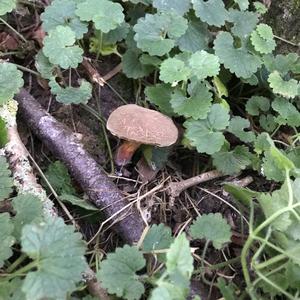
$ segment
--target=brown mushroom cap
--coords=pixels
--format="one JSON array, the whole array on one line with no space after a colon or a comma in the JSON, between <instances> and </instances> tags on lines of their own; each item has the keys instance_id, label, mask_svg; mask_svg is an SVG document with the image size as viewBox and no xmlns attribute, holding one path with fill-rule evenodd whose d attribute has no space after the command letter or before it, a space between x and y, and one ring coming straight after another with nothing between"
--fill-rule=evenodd
<instances>
[{"instance_id":1,"label":"brown mushroom cap","mask_svg":"<svg viewBox=\"0 0 300 300\"><path fill-rule=\"evenodd\" d=\"M112 112L107 121L107 129L114 135L126 140L128 140L143 144L155 145L161 147L166 147L175 143L178 137L178 130L171 118L168 117L154 110L144 108L134 104L130 104L121 106Z\"/></svg>"}]
</instances>

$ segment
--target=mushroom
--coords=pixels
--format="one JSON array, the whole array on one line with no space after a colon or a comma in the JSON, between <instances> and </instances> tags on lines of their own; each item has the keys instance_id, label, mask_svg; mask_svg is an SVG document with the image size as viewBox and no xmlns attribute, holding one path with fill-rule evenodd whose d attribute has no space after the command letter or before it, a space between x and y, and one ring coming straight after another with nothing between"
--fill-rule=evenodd
<instances>
[{"instance_id":1,"label":"mushroom","mask_svg":"<svg viewBox=\"0 0 300 300\"><path fill-rule=\"evenodd\" d=\"M178 138L178 130L171 118L168 117L154 110L144 108L134 104L127 104L119 107L110 114L107 123L107 129L114 135L125 140L118 149L115 156L115 163L119 166L123 166L129 163L134 153L141 144L153 145L160 147L166 147L175 143Z\"/></svg>"}]
</instances>

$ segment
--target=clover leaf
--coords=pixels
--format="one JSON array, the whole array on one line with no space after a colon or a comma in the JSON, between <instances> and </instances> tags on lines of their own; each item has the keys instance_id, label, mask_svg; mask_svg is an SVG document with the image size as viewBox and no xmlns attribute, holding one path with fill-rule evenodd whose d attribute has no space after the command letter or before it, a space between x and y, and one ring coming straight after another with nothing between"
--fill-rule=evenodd
<instances>
[{"instance_id":1,"label":"clover leaf","mask_svg":"<svg viewBox=\"0 0 300 300\"><path fill-rule=\"evenodd\" d=\"M0 267L2 267L4 263L4 261L10 257L13 253L10 247L14 244L15 240L13 236L12 237L13 228L14 228L10 218L10 215L7 213L1 213L0 216L0 229L1 227L0 234L0 241L1 239L0 248Z\"/></svg>"},{"instance_id":2,"label":"clover leaf","mask_svg":"<svg viewBox=\"0 0 300 300\"><path fill-rule=\"evenodd\" d=\"M105 33L116 28L123 23L124 19L123 9L121 5L117 3L107 0L85 0L77 5L76 13L82 21L93 21L95 28L100 30Z\"/></svg>"},{"instance_id":3,"label":"clover leaf","mask_svg":"<svg viewBox=\"0 0 300 300\"><path fill-rule=\"evenodd\" d=\"M254 45L255 50L263 54L267 54L272 52L275 49L276 45L271 27L265 24L259 24L256 29L256 30L252 32L251 36L251 40L253 47Z\"/></svg>"}]
</instances>

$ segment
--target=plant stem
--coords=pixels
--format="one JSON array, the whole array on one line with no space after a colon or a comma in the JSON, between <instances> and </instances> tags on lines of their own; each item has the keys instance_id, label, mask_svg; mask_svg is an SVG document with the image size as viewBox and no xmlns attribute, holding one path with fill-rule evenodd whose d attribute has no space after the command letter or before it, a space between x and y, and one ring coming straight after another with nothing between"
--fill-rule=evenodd
<instances>
[{"instance_id":1,"label":"plant stem","mask_svg":"<svg viewBox=\"0 0 300 300\"><path fill-rule=\"evenodd\" d=\"M19 265L28 257L26 254L22 253L18 258L18 259L15 260L6 270L7 273L10 273L14 271L18 266Z\"/></svg>"},{"instance_id":2,"label":"plant stem","mask_svg":"<svg viewBox=\"0 0 300 300\"><path fill-rule=\"evenodd\" d=\"M3 277L3 279L0 279L0 282L9 280L18 276L22 276L23 275L32 269L36 267L38 267L38 261L32 261L32 262L28 264L22 268L11 274L0 274L1 277Z\"/></svg>"},{"instance_id":3,"label":"plant stem","mask_svg":"<svg viewBox=\"0 0 300 300\"><path fill-rule=\"evenodd\" d=\"M14 63L15 64L17 68L21 70L32 74L37 76L41 76L40 75L39 73L28 68Z\"/></svg>"},{"instance_id":4,"label":"plant stem","mask_svg":"<svg viewBox=\"0 0 300 300\"><path fill-rule=\"evenodd\" d=\"M19 37L26 43L29 42L22 36L24 35L22 35L14 28L9 24L2 18L0 16L0 21L4 24L10 29Z\"/></svg>"}]
</instances>

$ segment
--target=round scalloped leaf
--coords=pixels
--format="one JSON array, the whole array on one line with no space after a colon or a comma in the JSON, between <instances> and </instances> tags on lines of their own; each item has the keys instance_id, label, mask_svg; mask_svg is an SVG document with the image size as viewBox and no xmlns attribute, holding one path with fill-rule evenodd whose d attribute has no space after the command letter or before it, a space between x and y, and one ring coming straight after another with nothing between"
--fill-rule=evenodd
<instances>
[{"instance_id":1,"label":"round scalloped leaf","mask_svg":"<svg viewBox=\"0 0 300 300\"><path fill-rule=\"evenodd\" d=\"M50 63L49 59L45 56L42 50L40 50L35 57L35 66L37 70L41 75L42 77L46 79L50 79L53 75L53 72L55 67L54 65Z\"/></svg>"},{"instance_id":2,"label":"round scalloped leaf","mask_svg":"<svg viewBox=\"0 0 300 300\"><path fill-rule=\"evenodd\" d=\"M0 62L0 106L6 103L11 99L12 99L15 94L19 92L20 88L23 86L24 82L22 78L22 72L17 69L16 65L6 62Z\"/></svg>"},{"instance_id":3,"label":"round scalloped leaf","mask_svg":"<svg viewBox=\"0 0 300 300\"><path fill-rule=\"evenodd\" d=\"M157 14L146 14L145 18L140 18L137 23L134 27L135 34L134 39L137 43L138 48L154 56L154 55L161 56L167 53L174 47L175 43L174 39L178 38L183 35L186 31L188 26L186 19L178 15L171 13L161 13Z\"/></svg>"},{"instance_id":4,"label":"round scalloped leaf","mask_svg":"<svg viewBox=\"0 0 300 300\"><path fill-rule=\"evenodd\" d=\"M234 48L234 42L233 38L230 33L226 32L219 33L214 42L214 47L216 55L219 57L220 61L224 64L225 68L229 69L233 73L235 73L237 77L248 78L252 76L258 69L261 65L261 61L259 57L249 53L247 49L243 47L239 48Z\"/></svg>"},{"instance_id":5,"label":"round scalloped leaf","mask_svg":"<svg viewBox=\"0 0 300 300\"><path fill-rule=\"evenodd\" d=\"M124 22L123 7L118 3L113 2L108 0L85 0L77 5L76 13L82 21L93 21L95 28L100 30L105 33L109 32L109 31L114 29Z\"/></svg>"},{"instance_id":6,"label":"round scalloped leaf","mask_svg":"<svg viewBox=\"0 0 300 300\"><path fill-rule=\"evenodd\" d=\"M189 10L190 6L190 0L153 0L153 7L157 8L158 11L165 11L167 12L172 11L178 14L179 15L183 15Z\"/></svg>"},{"instance_id":7,"label":"round scalloped leaf","mask_svg":"<svg viewBox=\"0 0 300 300\"><path fill-rule=\"evenodd\" d=\"M259 24L256 29L256 30L252 32L251 36L251 40L253 47L254 45L255 50L263 54L267 54L272 52L275 49L276 45L271 27L265 24Z\"/></svg>"},{"instance_id":8,"label":"round scalloped leaf","mask_svg":"<svg viewBox=\"0 0 300 300\"><path fill-rule=\"evenodd\" d=\"M1 213L0 216L0 229L1 227L0 234L0 242L1 240L0 247L0 267L2 267L4 263L4 261L10 257L13 253L10 247L14 244L15 240L13 236L12 237L13 228L14 228L10 218L10 215L7 213Z\"/></svg>"},{"instance_id":9,"label":"round scalloped leaf","mask_svg":"<svg viewBox=\"0 0 300 300\"><path fill-rule=\"evenodd\" d=\"M200 80L202 80L206 78L207 77L212 77L218 75L220 68L219 58L215 55L207 52L203 50L193 53L189 60L189 64L193 74L195 76Z\"/></svg>"},{"instance_id":10,"label":"round scalloped leaf","mask_svg":"<svg viewBox=\"0 0 300 300\"><path fill-rule=\"evenodd\" d=\"M293 71L295 67L296 66L300 64L299 57L297 53L290 53L286 55L281 54L274 56L270 54L263 57L264 64L267 69L270 73L274 71L278 71L282 76L286 75L289 71Z\"/></svg>"},{"instance_id":11,"label":"round scalloped leaf","mask_svg":"<svg viewBox=\"0 0 300 300\"><path fill-rule=\"evenodd\" d=\"M293 98L297 96L298 94L299 84L300 83L293 79L288 80L290 81L285 81L280 75L278 71L273 71L269 76L268 81L274 93L277 94L281 95L287 98Z\"/></svg>"},{"instance_id":12,"label":"round scalloped leaf","mask_svg":"<svg viewBox=\"0 0 300 300\"><path fill-rule=\"evenodd\" d=\"M59 25L66 26L70 27L75 33L77 39L81 39L86 32L87 34L88 28L87 23L80 21L79 17L75 14L76 6L76 1L72 0L54 0L50 5L46 7L45 11L41 15L41 20L43 21L42 25L43 29L47 32L54 29Z\"/></svg>"},{"instance_id":13,"label":"round scalloped leaf","mask_svg":"<svg viewBox=\"0 0 300 300\"><path fill-rule=\"evenodd\" d=\"M250 115L254 116L258 116L260 111L266 112L269 110L270 106L270 102L268 98L260 96L253 96L247 101L246 106L246 110Z\"/></svg>"},{"instance_id":14,"label":"round scalloped leaf","mask_svg":"<svg viewBox=\"0 0 300 300\"><path fill-rule=\"evenodd\" d=\"M229 126L227 130L233 134L237 137L243 142L248 143L252 142L255 140L255 136L254 132L250 131L245 131L246 128L247 130L250 126L250 124L249 120L243 118L238 116L234 116L230 121L230 122Z\"/></svg>"},{"instance_id":15,"label":"round scalloped leaf","mask_svg":"<svg viewBox=\"0 0 300 300\"><path fill-rule=\"evenodd\" d=\"M17 1L15 0L0 0L0 16L1 16L7 13L12 11L12 10L16 8L16 5Z\"/></svg>"},{"instance_id":16,"label":"round scalloped leaf","mask_svg":"<svg viewBox=\"0 0 300 300\"><path fill-rule=\"evenodd\" d=\"M85 80L82 80L80 86L78 87L71 87L69 86L65 88L60 87L60 85L54 80L56 79L52 79L51 81L50 79L49 85L51 88L51 92L56 95L56 99L57 101L67 105L68 104L74 104L87 103L90 98L91 98L92 94L92 87L90 83Z\"/></svg>"},{"instance_id":17,"label":"round scalloped leaf","mask_svg":"<svg viewBox=\"0 0 300 300\"><path fill-rule=\"evenodd\" d=\"M212 25L218 27L225 25L225 21L229 19L228 11L225 8L225 6L222 0L210 0L206 1L200 0L192 0L192 1L196 16L200 18L203 21L210 25Z\"/></svg>"},{"instance_id":18,"label":"round scalloped leaf","mask_svg":"<svg viewBox=\"0 0 300 300\"><path fill-rule=\"evenodd\" d=\"M176 86L178 82L183 81L187 81L190 75L190 70L185 64L183 61L176 58L169 58L165 60L161 63L160 70L160 80L164 81L166 83L170 83L174 86L175 84Z\"/></svg>"},{"instance_id":19,"label":"round scalloped leaf","mask_svg":"<svg viewBox=\"0 0 300 300\"><path fill-rule=\"evenodd\" d=\"M83 58L83 50L79 46L75 45L76 37L74 32L68 27L61 26L57 26L55 29L50 31L44 40L44 46L43 50L44 54L48 57L50 62L53 64L58 65L65 69L70 68L76 68Z\"/></svg>"},{"instance_id":20,"label":"round scalloped leaf","mask_svg":"<svg viewBox=\"0 0 300 300\"><path fill-rule=\"evenodd\" d=\"M234 0L234 2L238 4L241 11L242 10L247 10L249 6L249 0Z\"/></svg>"}]
</instances>

